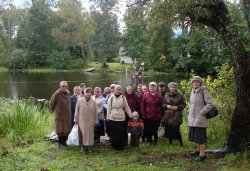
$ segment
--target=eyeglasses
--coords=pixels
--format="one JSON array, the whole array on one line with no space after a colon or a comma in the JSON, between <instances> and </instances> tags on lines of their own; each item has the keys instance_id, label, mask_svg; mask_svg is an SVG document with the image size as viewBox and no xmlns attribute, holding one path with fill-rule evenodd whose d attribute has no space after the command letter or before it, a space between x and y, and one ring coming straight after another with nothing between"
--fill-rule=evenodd
<instances>
[{"instance_id":1,"label":"eyeglasses","mask_svg":"<svg viewBox=\"0 0 250 171\"><path fill-rule=\"evenodd\" d=\"M64 85L61 87L69 87L65 85Z\"/></svg>"}]
</instances>

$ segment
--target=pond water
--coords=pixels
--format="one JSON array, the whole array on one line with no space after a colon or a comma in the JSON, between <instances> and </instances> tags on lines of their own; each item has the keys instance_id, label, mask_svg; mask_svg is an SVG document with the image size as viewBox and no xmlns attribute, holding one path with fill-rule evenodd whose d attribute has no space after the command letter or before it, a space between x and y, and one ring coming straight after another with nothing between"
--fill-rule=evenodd
<instances>
[{"instance_id":1,"label":"pond water","mask_svg":"<svg viewBox=\"0 0 250 171\"><path fill-rule=\"evenodd\" d=\"M145 75L142 79L134 78L124 73L91 73L69 72L61 72L59 73L0 73L0 95L5 97L14 98L18 97L21 98L32 97L45 99L49 100L54 91L58 89L60 81L67 81L69 85L69 89L71 93L74 86L78 85L82 82L86 83L90 87L100 86L103 90L104 87L108 86L112 83L118 84L122 85L124 91L126 86L131 85L136 91L136 87L139 83L143 83L147 84L152 81L158 82L162 81L166 83L173 81L179 83L181 79L186 79L188 75L182 74L172 74L150 75Z\"/></svg>"}]
</instances>

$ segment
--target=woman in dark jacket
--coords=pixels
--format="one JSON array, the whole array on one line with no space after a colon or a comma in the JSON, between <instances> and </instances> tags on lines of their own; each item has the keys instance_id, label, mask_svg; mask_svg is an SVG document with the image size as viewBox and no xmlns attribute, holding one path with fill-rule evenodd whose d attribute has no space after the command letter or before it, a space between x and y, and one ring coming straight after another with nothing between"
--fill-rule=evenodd
<instances>
[{"instance_id":1,"label":"woman in dark jacket","mask_svg":"<svg viewBox=\"0 0 250 171\"><path fill-rule=\"evenodd\" d=\"M183 97L180 93L177 92L177 83L173 82L168 83L169 91L164 97L163 108L165 109L164 114L162 121L164 123L165 127L165 136L170 139L169 140L170 144L172 144L172 140L177 139L179 140L181 146L183 146L182 137L180 131L180 126L182 123L182 111L186 106L186 104Z\"/></svg>"},{"instance_id":2,"label":"woman in dark jacket","mask_svg":"<svg viewBox=\"0 0 250 171\"><path fill-rule=\"evenodd\" d=\"M79 86L75 86L73 90L74 94L74 95L70 97L71 103L71 109L72 121L71 119L72 123L72 128L74 125L75 110L77 102L77 100L82 97L81 92L81 90Z\"/></svg>"}]
</instances>

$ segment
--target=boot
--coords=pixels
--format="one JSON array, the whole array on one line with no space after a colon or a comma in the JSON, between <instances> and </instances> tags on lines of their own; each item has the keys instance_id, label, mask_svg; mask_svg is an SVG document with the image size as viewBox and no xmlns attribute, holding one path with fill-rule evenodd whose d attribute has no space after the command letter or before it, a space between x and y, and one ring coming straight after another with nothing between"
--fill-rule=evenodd
<instances>
[{"instance_id":1,"label":"boot","mask_svg":"<svg viewBox=\"0 0 250 171\"><path fill-rule=\"evenodd\" d=\"M173 139L169 138L169 142L172 146L172 140Z\"/></svg>"},{"instance_id":2,"label":"boot","mask_svg":"<svg viewBox=\"0 0 250 171\"><path fill-rule=\"evenodd\" d=\"M80 146L80 152L84 152L85 150L82 144Z\"/></svg>"}]
</instances>

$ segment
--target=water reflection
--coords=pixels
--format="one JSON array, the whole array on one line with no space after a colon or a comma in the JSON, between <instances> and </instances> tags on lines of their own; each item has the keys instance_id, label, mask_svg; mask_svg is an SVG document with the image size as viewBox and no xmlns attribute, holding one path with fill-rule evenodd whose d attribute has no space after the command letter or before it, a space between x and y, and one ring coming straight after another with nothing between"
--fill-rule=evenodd
<instances>
[{"instance_id":1,"label":"water reflection","mask_svg":"<svg viewBox=\"0 0 250 171\"><path fill-rule=\"evenodd\" d=\"M108 86L112 83L118 84L122 85L124 91L125 91L125 87L129 85L133 87L134 91L139 83L145 84L144 83L148 84L150 81L154 81L158 82L162 81L167 83L171 81L179 82L181 79L185 79L187 77L184 75L171 74L155 75L145 76L142 78L134 78L124 73L79 73L74 73L0 73L0 95L3 96L13 98L19 97L21 98L33 96L32 97L50 99L51 95L58 87L60 81L64 80L68 82L69 86L69 90L72 92L73 87L80 84L81 82L85 82L88 86L93 87L98 86L102 88L102 90L107 86Z\"/></svg>"}]
</instances>

